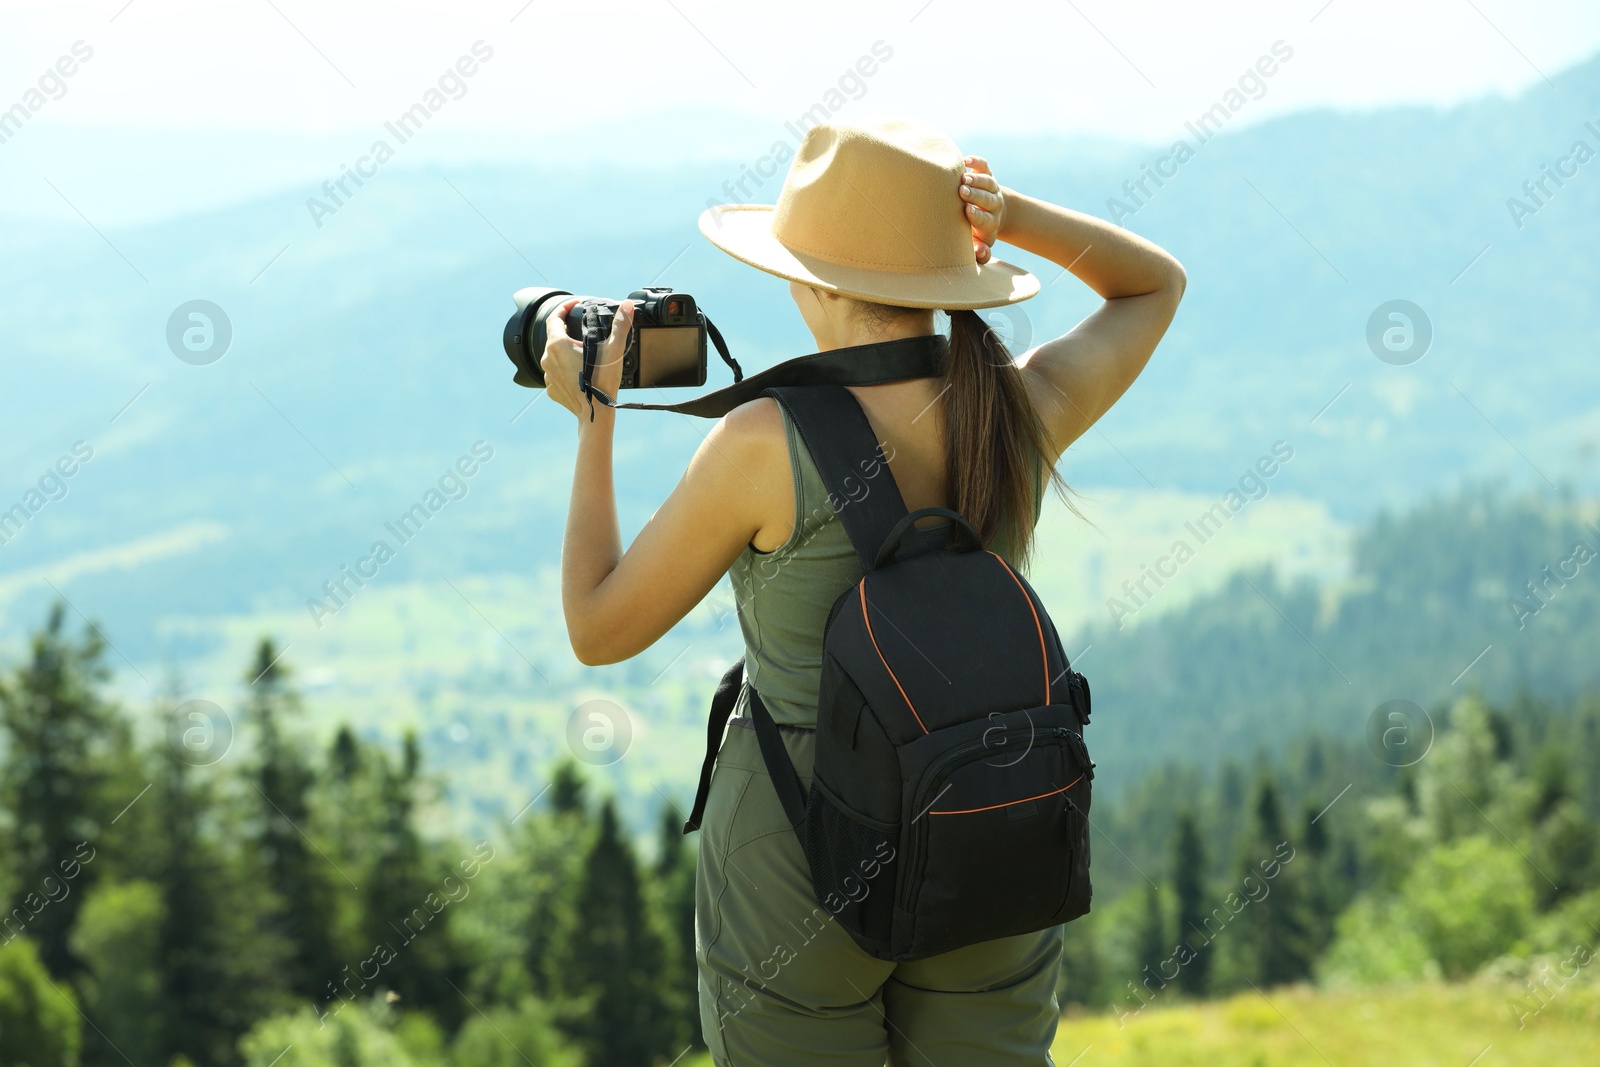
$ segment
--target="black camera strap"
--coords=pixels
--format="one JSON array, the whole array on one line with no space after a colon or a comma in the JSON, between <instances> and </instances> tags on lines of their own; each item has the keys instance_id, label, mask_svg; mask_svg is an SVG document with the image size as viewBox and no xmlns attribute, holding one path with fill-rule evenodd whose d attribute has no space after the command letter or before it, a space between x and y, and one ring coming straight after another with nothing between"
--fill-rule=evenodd
<instances>
[{"instance_id":1,"label":"black camera strap","mask_svg":"<svg viewBox=\"0 0 1600 1067\"><path fill-rule=\"evenodd\" d=\"M731 369L736 384L743 380L743 372L737 361L732 357L720 331L707 316L705 322L708 333L716 350L724 361Z\"/></svg>"},{"instance_id":2,"label":"black camera strap","mask_svg":"<svg viewBox=\"0 0 1600 1067\"><path fill-rule=\"evenodd\" d=\"M583 364L580 374L580 390L589 402L591 422L593 418L593 403L597 396L604 405L613 408L651 406L629 403L620 404L592 384L592 372L597 361L600 347L609 335L611 322L610 317L602 320L597 316L594 322L590 321L590 310L585 311L583 349ZM707 332L718 354L731 369L736 384L743 381L743 372L737 361L733 358L721 332L707 316L704 321Z\"/></svg>"},{"instance_id":3,"label":"black camera strap","mask_svg":"<svg viewBox=\"0 0 1600 1067\"><path fill-rule=\"evenodd\" d=\"M582 383L593 404L594 397L613 409L631 409L673 411L704 418L718 418L771 387L820 384L865 385L944 375L948 363L950 343L944 335L932 334L829 350L787 360L745 379L729 353L719 331L707 319L707 328L720 355L733 368L735 383L699 397L675 403L619 403L589 383L588 372L592 367L588 330L585 337L585 365ZM596 352L603 337L595 339Z\"/></svg>"}]
</instances>

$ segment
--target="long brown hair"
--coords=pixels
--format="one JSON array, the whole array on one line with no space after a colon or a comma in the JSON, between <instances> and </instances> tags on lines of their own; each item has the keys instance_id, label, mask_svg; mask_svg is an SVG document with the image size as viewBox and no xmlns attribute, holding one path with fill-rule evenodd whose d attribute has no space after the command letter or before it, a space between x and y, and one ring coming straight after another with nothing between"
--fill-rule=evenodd
<instances>
[{"instance_id":1,"label":"long brown hair","mask_svg":"<svg viewBox=\"0 0 1600 1067\"><path fill-rule=\"evenodd\" d=\"M1027 390L1021 371L1000 335L974 310L950 310L949 355L941 396L947 443L946 478L951 507L967 518L987 546L1006 545L1016 566L1025 568L1031 556L1034 535L1035 463L1044 463L1050 453L1047 432ZM915 309L858 301L855 311L879 328L905 315L925 313ZM1072 512L1080 514L1067 495L1071 488L1052 466L1048 480Z\"/></svg>"}]
</instances>

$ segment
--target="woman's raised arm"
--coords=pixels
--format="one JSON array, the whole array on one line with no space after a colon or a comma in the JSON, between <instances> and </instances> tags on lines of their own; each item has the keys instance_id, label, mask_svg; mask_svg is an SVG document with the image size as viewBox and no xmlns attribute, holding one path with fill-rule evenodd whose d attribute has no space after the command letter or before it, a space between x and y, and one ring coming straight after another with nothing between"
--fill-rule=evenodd
<instances>
[{"instance_id":1,"label":"woman's raised arm","mask_svg":"<svg viewBox=\"0 0 1600 1067\"><path fill-rule=\"evenodd\" d=\"M1186 273L1176 258L1155 244L1104 220L1033 198L998 185L982 157L969 157L964 199L978 210L968 212L977 242L1003 241L1048 259L1071 272L1106 301L1065 335L1040 344L1017 359L1041 387L1033 389L1040 413L1058 454L1091 427L1122 395L1141 372L1168 327L1185 290ZM980 263L987 259L987 249L977 249Z\"/></svg>"},{"instance_id":2,"label":"woman's raised arm","mask_svg":"<svg viewBox=\"0 0 1600 1067\"><path fill-rule=\"evenodd\" d=\"M649 647L705 598L770 515L793 513L786 441L776 400L762 397L739 406L712 426L678 484L624 552L621 542L613 484L613 439L616 411L597 402L592 413L578 386L583 347L567 335L563 319L577 301L573 297L552 313L542 364L550 397L577 416L578 447L561 559L562 602L570 643L579 662L595 666L628 659ZM620 384L623 347L632 322L632 303L624 300L597 363L595 385L614 397Z\"/></svg>"}]
</instances>

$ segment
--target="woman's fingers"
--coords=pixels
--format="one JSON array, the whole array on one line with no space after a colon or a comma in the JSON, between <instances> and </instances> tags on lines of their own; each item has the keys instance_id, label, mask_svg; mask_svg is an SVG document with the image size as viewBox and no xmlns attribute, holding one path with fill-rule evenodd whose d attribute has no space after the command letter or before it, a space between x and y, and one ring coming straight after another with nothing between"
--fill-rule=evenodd
<instances>
[{"instance_id":1,"label":"woman's fingers","mask_svg":"<svg viewBox=\"0 0 1600 1067\"><path fill-rule=\"evenodd\" d=\"M977 186L962 185L961 190L962 198L969 203L992 213L1000 207L1002 200L998 192L983 189Z\"/></svg>"},{"instance_id":2,"label":"woman's fingers","mask_svg":"<svg viewBox=\"0 0 1600 1067\"><path fill-rule=\"evenodd\" d=\"M983 172L969 170L963 174L963 184L990 192L998 192L999 188L998 182L993 175Z\"/></svg>"},{"instance_id":3,"label":"woman's fingers","mask_svg":"<svg viewBox=\"0 0 1600 1067\"><path fill-rule=\"evenodd\" d=\"M547 342L540 360L548 393L558 403L581 416L585 405L578 379L583 367L583 344L566 333L566 318L580 298L574 297L563 301L547 319ZM634 316L634 303L630 300L623 300L613 318L610 331L603 343L592 378L592 386L613 397L621 384L623 359Z\"/></svg>"},{"instance_id":4,"label":"woman's fingers","mask_svg":"<svg viewBox=\"0 0 1600 1067\"><path fill-rule=\"evenodd\" d=\"M606 363L619 360L624 356L626 342L631 326L633 314L633 301L624 299L613 317L611 330L606 344L607 350Z\"/></svg>"},{"instance_id":5,"label":"woman's fingers","mask_svg":"<svg viewBox=\"0 0 1600 1067\"><path fill-rule=\"evenodd\" d=\"M573 297L561 302L546 320L546 341L545 350L541 357L541 369L545 371L548 379L551 366L559 358L557 354L564 347L569 347L576 344L568 334L566 327L566 316L578 302L579 298Z\"/></svg>"},{"instance_id":6,"label":"woman's fingers","mask_svg":"<svg viewBox=\"0 0 1600 1067\"><path fill-rule=\"evenodd\" d=\"M1004 200L998 183L990 171L988 161L982 156L965 156L964 163L967 168L963 173L959 192L964 205L964 213L973 232L975 258L980 264L988 261L992 254L992 246L997 239L1004 209Z\"/></svg>"},{"instance_id":7,"label":"woman's fingers","mask_svg":"<svg viewBox=\"0 0 1600 1067\"><path fill-rule=\"evenodd\" d=\"M622 301L611 320L611 334L610 343L619 346L627 339L627 331L634 329L634 301Z\"/></svg>"},{"instance_id":8,"label":"woman's fingers","mask_svg":"<svg viewBox=\"0 0 1600 1067\"><path fill-rule=\"evenodd\" d=\"M579 301L579 297L574 296L563 301L549 316L547 320L546 337L565 336L567 332L566 328L565 317Z\"/></svg>"},{"instance_id":9,"label":"woman's fingers","mask_svg":"<svg viewBox=\"0 0 1600 1067\"><path fill-rule=\"evenodd\" d=\"M964 211L968 222L974 233L974 237L982 240L988 244L992 244L997 236L999 221L998 211L1002 203L998 196L980 191L968 191L969 187L963 186Z\"/></svg>"},{"instance_id":10,"label":"woman's fingers","mask_svg":"<svg viewBox=\"0 0 1600 1067\"><path fill-rule=\"evenodd\" d=\"M577 393L576 384L577 368L581 366L581 345L566 333L566 317L578 302L579 297L571 297L561 302L546 320L546 345L540 359L540 368L544 375L546 389L550 396L568 410L577 411L576 397Z\"/></svg>"}]
</instances>

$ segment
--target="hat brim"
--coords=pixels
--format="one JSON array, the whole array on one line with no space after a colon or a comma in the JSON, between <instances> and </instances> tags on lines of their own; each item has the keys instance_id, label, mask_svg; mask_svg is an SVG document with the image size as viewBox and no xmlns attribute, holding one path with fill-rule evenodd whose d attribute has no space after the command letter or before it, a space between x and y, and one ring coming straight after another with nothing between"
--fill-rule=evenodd
<instances>
[{"instance_id":1,"label":"hat brim","mask_svg":"<svg viewBox=\"0 0 1600 1067\"><path fill-rule=\"evenodd\" d=\"M773 205L723 205L707 209L699 218L699 231L717 247L742 262L787 279L859 299L899 306L948 310L988 308L1016 303L1038 294L1041 286L1036 276L1017 266L995 259L963 269L930 270L925 273L898 273L838 264L793 251L781 243L772 232Z\"/></svg>"}]
</instances>

